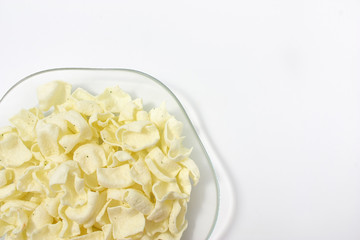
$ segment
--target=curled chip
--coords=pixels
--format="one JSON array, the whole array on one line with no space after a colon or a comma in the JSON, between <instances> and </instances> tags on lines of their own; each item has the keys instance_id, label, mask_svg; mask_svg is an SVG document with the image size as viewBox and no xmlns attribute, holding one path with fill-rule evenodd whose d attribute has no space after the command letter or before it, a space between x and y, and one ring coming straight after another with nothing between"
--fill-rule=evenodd
<instances>
[{"instance_id":1,"label":"curled chip","mask_svg":"<svg viewBox=\"0 0 360 240\"><path fill-rule=\"evenodd\" d=\"M165 104L148 112L144 110L141 99L133 99L117 86L107 88L100 95L94 96L80 87L71 93L71 85L61 81L54 81L39 87L38 92L39 107L21 110L9 120L14 126L0 128L0 237L4 235L8 239L25 239L114 240L118 239L149 240L167 240L180 239L188 224L186 217L187 206L193 185L198 183L201 174L194 161L189 158L192 150L183 146L182 124L166 111Z\"/></svg>"}]
</instances>

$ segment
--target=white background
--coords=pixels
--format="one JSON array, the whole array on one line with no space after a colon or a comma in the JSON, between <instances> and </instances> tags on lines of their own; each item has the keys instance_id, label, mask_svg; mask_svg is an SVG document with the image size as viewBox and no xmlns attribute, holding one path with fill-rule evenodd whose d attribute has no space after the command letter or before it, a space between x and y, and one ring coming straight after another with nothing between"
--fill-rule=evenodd
<instances>
[{"instance_id":1,"label":"white background","mask_svg":"<svg viewBox=\"0 0 360 240\"><path fill-rule=\"evenodd\" d=\"M0 92L1 96L15 83L22 78L37 71L60 67L115 67L136 69L152 75L186 98L201 118L202 127L209 137L233 181L236 198L234 217L226 235L222 239L266 240L299 239L353 240L360 239L360 31L360 1L352 1L142 1L10 1L0 0Z\"/></svg>"}]
</instances>

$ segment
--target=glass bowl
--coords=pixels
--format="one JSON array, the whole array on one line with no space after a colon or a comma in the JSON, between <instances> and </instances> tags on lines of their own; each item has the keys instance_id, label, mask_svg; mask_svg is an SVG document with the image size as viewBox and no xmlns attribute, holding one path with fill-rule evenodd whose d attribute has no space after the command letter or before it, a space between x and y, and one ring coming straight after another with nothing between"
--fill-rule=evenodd
<instances>
[{"instance_id":1,"label":"glass bowl","mask_svg":"<svg viewBox=\"0 0 360 240\"><path fill-rule=\"evenodd\" d=\"M55 80L61 80L72 84L74 89L81 87L93 94L99 94L107 87L117 85L132 96L132 98L143 98L144 109L149 110L165 102L168 111L184 124L183 136L187 136L183 142L186 147L193 147L191 158L195 161L199 168L201 176L198 185L193 188L190 201L188 205L187 218L189 223L187 229L184 233L182 239L195 239L199 240L208 239L213 231L218 216L219 206L219 189L217 180L213 166L206 151L189 118L183 107L175 95L163 83L147 74L138 71L127 69L99 69L77 68L66 68L62 69L54 69L42 71L31 75L23 79L17 83L4 95L0 101L0 126L5 126L10 125L8 119L17 113L23 108L30 108L37 105L36 88L44 83Z\"/></svg>"}]
</instances>

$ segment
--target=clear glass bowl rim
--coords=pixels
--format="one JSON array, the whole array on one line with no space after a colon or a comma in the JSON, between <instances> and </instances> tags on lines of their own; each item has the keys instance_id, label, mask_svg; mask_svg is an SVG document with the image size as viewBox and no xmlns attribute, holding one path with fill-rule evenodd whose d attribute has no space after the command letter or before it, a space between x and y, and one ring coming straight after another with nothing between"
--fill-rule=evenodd
<instances>
[{"instance_id":1,"label":"clear glass bowl rim","mask_svg":"<svg viewBox=\"0 0 360 240\"><path fill-rule=\"evenodd\" d=\"M189 123L190 127L194 132L198 142L202 149L205 155L209 165L212 172L211 173L215 179L217 196L216 203L216 212L214 220L206 238L206 240L210 238L213 232L217 222L219 213L220 197L220 191L218 179L215 170L208 154L190 118L186 112L183 106L179 100L176 96L166 85L156 78L148 74L141 71L127 68L98 68L76 67L67 67L63 68L56 68L48 69L36 72L25 77L20 80L7 90L0 100L0 105L4 98L14 89L20 84L25 81L37 75L49 72L58 71L64 71L68 70L77 71L77 70L84 71L125 71L130 72L141 75L147 78L155 83L161 87L173 97L178 105L179 105L180 109L186 118Z\"/></svg>"}]
</instances>

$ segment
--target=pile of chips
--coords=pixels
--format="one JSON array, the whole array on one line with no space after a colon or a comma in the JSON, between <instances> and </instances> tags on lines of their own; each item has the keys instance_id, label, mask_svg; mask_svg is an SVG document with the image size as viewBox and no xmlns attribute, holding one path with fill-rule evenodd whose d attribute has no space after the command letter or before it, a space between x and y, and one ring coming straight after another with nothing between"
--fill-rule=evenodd
<instances>
[{"instance_id":1,"label":"pile of chips","mask_svg":"<svg viewBox=\"0 0 360 240\"><path fill-rule=\"evenodd\" d=\"M130 96L118 87L107 88L100 95L94 96L83 89L79 88L72 92L72 86L62 81L54 81L38 87L39 107L23 110L10 119L13 126L0 128L0 236L6 236L6 239L102 239L106 240L119 239L156 239L161 240L180 239L187 226L186 213L192 186L197 184L200 176L197 166L189 157L191 149L183 147L182 124L167 112L164 105L146 112L143 108L141 99L132 100Z\"/></svg>"}]
</instances>

